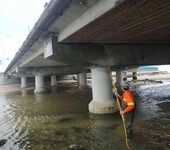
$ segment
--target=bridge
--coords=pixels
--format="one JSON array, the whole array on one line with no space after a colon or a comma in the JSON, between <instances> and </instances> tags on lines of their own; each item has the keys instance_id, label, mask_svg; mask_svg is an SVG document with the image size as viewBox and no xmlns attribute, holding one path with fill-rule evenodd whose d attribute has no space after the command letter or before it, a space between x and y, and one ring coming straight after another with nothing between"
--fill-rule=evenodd
<instances>
[{"instance_id":1,"label":"bridge","mask_svg":"<svg viewBox=\"0 0 170 150\"><path fill-rule=\"evenodd\" d=\"M56 85L56 75L79 74L79 81L80 87L87 86L85 73L91 71L92 77L92 83L93 99L89 105L89 111L93 113L99 113L99 114L115 112L116 108L115 102L112 97L112 89L107 66L110 65L112 70L117 71L117 81L122 82L122 70L140 66L168 64L170 63L170 8L170 0L85 0L51 0L45 7L43 12L13 59L5 71L5 74L21 77L21 86L26 88L26 77L35 76L35 93L40 93L45 92L43 76L50 75L51 77L52 85Z\"/></svg>"}]
</instances>

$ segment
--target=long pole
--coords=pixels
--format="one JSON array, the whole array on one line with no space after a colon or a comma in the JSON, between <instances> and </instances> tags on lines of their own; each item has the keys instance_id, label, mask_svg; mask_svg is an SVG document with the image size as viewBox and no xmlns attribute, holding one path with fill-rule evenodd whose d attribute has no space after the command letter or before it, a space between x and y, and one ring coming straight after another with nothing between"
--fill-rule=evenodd
<instances>
[{"instance_id":1,"label":"long pole","mask_svg":"<svg viewBox=\"0 0 170 150\"><path fill-rule=\"evenodd\" d=\"M121 115L122 120L124 128L124 132L126 141L126 145L129 150L132 150L129 145L127 136L126 125L124 117L124 115ZM109 63L108 64L108 68L110 76L110 79L112 83L112 85L114 89L115 93L119 93L117 91L117 89L115 85L112 77L111 69ZM117 106L119 110L119 112L122 111L118 96L117 95L117 94L115 94L117 103Z\"/></svg>"}]
</instances>

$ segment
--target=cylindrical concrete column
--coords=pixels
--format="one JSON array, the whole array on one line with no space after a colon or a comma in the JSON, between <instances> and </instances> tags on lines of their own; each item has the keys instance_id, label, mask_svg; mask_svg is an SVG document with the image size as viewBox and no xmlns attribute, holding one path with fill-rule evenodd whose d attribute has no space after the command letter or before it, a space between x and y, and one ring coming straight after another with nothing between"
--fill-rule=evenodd
<instances>
[{"instance_id":1,"label":"cylindrical concrete column","mask_svg":"<svg viewBox=\"0 0 170 150\"><path fill-rule=\"evenodd\" d=\"M85 73L79 73L78 76L78 81L79 89L85 88L89 87L87 85L87 74Z\"/></svg>"},{"instance_id":2,"label":"cylindrical concrete column","mask_svg":"<svg viewBox=\"0 0 170 150\"><path fill-rule=\"evenodd\" d=\"M57 76L53 75L51 77L51 86L57 86L57 82L56 77Z\"/></svg>"},{"instance_id":3,"label":"cylindrical concrete column","mask_svg":"<svg viewBox=\"0 0 170 150\"><path fill-rule=\"evenodd\" d=\"M79 87L79 74L77 74L77 83Z\"/></svg>"},{"instance_id":4,"label":"cylindrical concrete column","mask_svg":"<svg viewBox=\"0 0 170 150\"><path fill-rule=\"evenodd\" d=\"M123 72L123 81L127 81L127 76L126 72Z\"/></svg>"},{"instance_id":5,"label":"cylindrical concrete column","mask_svg":"<svg viewBox=\"0 0 170 150\"><path fill-rule=\"evenodd\" d=\"M110 113L117 112L117 109L116 102L113 98L113 95L111 82L109 74L108 69L107 67L96 67L91 70L92 78L92 88L93 100L90 102L89 107L89 111L93 113L100 114L105 114Z\"/></svg>"},{"instance_id":6,"label":"cylindrical concrete column","mask_svg":"<svg viewBox=\"0 0 170 150\"><path fill-rule=\"evenodd\" d=\"M132 75L133 79L131 80L136 81L137 79L137 72L132 72Z\"/></svg>"},{"instance_id":7,"label":"cylindrical concrete column","mask_svg":"<svg viewBox=\"0 0 170 150\"><path fill-rule=\"evenodd\" d=\"M117 71L116 72L116 82L119 82L122 86L123 82L123 72L119 70Z\"/></svg>"},{"instance_id":8,"label":"cylindrical concrete column","mask_svg":"<svg viewBox=\"0 0 170 150\"><path fill-rule=\"evenodd\" d=\"M21 77L21 88L26 88L27 86L27 78L25 77Z\"/></svg>"},{"instance_id":9,"label":"cylindrical concrete column","mask_svg":"<svg viewBox=\"0 0 170 150\"><path fill-rule=\"evenodd\" d=\"M46 92L46 90L44 84L44 77L40 75L36 75L38 76L35 76L35 88L34 93L42 93Z\"/></svg>"}]
</instances>

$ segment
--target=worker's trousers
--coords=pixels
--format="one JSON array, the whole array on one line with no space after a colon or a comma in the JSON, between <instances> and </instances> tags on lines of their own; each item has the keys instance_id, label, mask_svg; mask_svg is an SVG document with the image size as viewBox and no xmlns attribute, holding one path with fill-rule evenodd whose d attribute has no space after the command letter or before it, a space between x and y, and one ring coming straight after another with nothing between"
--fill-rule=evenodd
<instances>
[{"instance_id":1,"label":"worker's trousers","mask_svg":"<svg viewBox=\"0 0 170 150\"><path fill-rule=\"evenodd\" d=\"M130 112L128 112L124 114L124 117L126 126L127 138L132 138L133 134L133 130L132 129L135 112L135 109L134 109ZM123 111L126 107L124 103L122 103L122 109Z\"/></svg>"}]
</instances>

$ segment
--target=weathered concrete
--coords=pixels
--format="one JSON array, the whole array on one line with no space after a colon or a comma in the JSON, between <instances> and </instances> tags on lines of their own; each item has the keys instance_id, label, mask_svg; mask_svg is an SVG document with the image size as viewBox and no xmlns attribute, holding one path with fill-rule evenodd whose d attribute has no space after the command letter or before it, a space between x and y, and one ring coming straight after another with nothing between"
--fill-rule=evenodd
<instances>
[{"instance_id":1,"label":"weathered concrete","mask_svg":"<svg viewBox=\"0 0 170 150\"><path fill-rule=\"evenodd\" d=\"M137 79L137 72L132 72L133 81L136 81Z\"/></svg>"},{"instance_id":2,"label":"weathered concrete","mask_svg":"<svg viewBox=\"0 0 170 150\"><path fill-rule=\"evenodd\" d=\"M89 9L84 13L78 17L71 23L63 29L62 30L59 35L59 42L61 41L76 31L80 29L91 22L96 19L100 16L102 15L109 10L116 6L116 4L117 0L111 0L103 1L105 0L101 0L98 2Z\"/></svg>"},{"instance_id":3,"label":"weathered concrete","mask_svg":"<svg viewBox=\"0 0 170 150\"><path fill-rule=\"evenodd\" d=\"M40 93L45 93L46 91L44 83L44 77L40 75L36 75L38 76L35 76L35 88L34 92L35 94Z\"/></svg>"},{"instance_id":4,"label":"weathered concrete","mask_svg":"<svg viewBox=\"0 0 170 150\"><path fill-rule=\"evenodd\" d=\"M136 66L155 65L165 64L169 64L170 60L169 55L170 55L170 51L169 50L170 44L166 43L150 44L149 42L148 44L144 43L142 44L118 44L112 45L114 44L109 45L105 45L105 51L109 57L109 62L111 66L117 66L117 68L121 68L125 67L126 68Z\"/></svg>"},{"instance_id":5,"label":"weathered concrete","mask_svg":"<svg viewBox=\"0 0 170 150\"><path fill-rule=\"evenodd\" d=\"M91 72L92 76L92 87L93 99L89 104L89 110L91 113L102 114L113 113L117 111L117 108L115 100L113 99L113 95L111 82L109 74L108 69L107 67L95 67L97 68L92 68Z\"/></svg>"},{"instance_id":6,"label":"weathered concrete","mask_svg":"<svg viewBox=\"0 0 170 150\"><path fill-rule=\"evenodd\" d=\"M56 77L57 76L53 75L51 77L51 86L57 86L57 82Z\"/></svg>"},{"instance_id":7,"label":"weathered concrete","mask_svg":"<svg viewBox=\"0 0 170 150\"><path fill-rule=\"evenodd\" d=\"M48 39L46 45L48 45L49 48L44 48L44 54L45 52L44 59L45 57L47 61L50 60L62 62L66 64L72 65L78 69L84 67L93 65L96 63L91 63L90 60L93 60L98 57L99 58L103 58L103 56L105 56L104 50L104 46L102 45L86 43L87 44L79 43L58 43L58 41L57 37L53 36ZM81 72L83 72L82 70Z\"/></svg>"},{"instance_id":8,"label":"weathered concrete","mask_svg":"<svg viewBox=\"0 0 170 150\"><path fill-rule=\"evenodd\" d=\"M119 70L117 71L116 72L116 82L120 82L118 83L123 84L123 72Z\"/></svg>"},{"instance_id":9,"label":"weathered concrete","mask_svg":"<svg viewBox=\"0 0 170 150\"><path fill-rule=\"evenodd\" d=\"M127 73L125 72L123 72L123 81L127 81Z\"/></svg>"},{"instance_id":10,"label":"weathered concrete","mask_svg":"<svg viewBox=\"0 0 170 150\"><path fill-rule=\"evenodd\" d=\"M78 83L79 89L87 88L88 87L87 82L87 74L85 73L80 73L79 72L78 76L77 80L78 78Z\"/></svg>"},{"instance_id":11,"label":"weathered concrete","mask_svg":"<svg viewBox=\"0 0 170 150\"><path fill-rule=\"evenodd\" d=\"M51 60L58 60L67 64L84 67L85 66L95 66L93 65L102 66L108 66L108 62L112 68L117 70L118 69L128 69L128 68L140 66L145 65L151 65L168 64L170 60L168 56L170 55L170 51L169 50L170 44L165 43L151 44L153 43L143 44L102 44L80 43L75 44L71 43L58 43L57 39L55 37L51 37L51 42L53 46L53 51L52 55L47 57Z\"/></svg>"},{"instance_id":12,"label":"weathered concrete","mask_svg":"<svg viewBox=\"0 0 170 150\"><path fill-rule=\"evenodd\" d=\"M78 67L80 68L75 68L71 66L61 66L57 67L53 66L48 67L42 66L44 67L22 67L20 68L18 73L15 72L10 74L11 76L22 77L34 77L36 73L37 74L45 76L48 76L49 74L49 76L54 74L62 76L61 75L63 75L74 74L78 72L76 71L81 72L87 70L87 69L82 68ZM62 71L62 74L61 73Z\"/></svg>"},{"instance_id":13,"label":"weathered concrete","mask_svg":"<svg viewBox=\"0 0 170 150\"><path fill-rule=\"evenodd\" d=\"M27 86L27 78L26 77L22 77L21 80L21 88L26 88Z\"/></svg>"}]
</instances>

